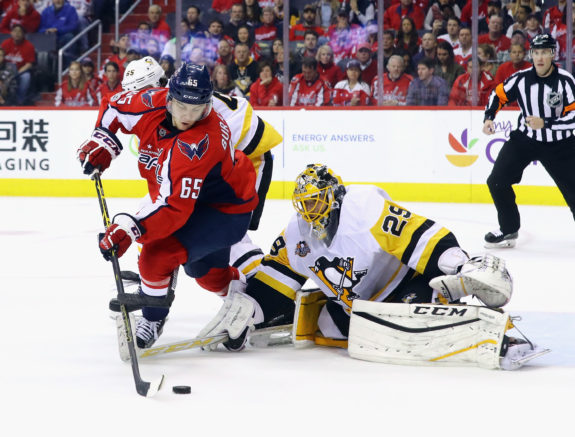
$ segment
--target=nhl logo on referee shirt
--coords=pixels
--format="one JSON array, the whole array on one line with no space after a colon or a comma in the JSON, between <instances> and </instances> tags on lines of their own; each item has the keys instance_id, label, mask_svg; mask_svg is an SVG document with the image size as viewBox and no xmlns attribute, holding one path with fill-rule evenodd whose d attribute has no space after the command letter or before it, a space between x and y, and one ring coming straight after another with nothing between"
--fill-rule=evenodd
<instances>
[{"instance_id":1,"label":"nhl logo on referee shirt","mask_svg":"<svg viewBox=\"0 0 575 437\"><path fill-rule=\"evenodd\" d=\"M560 107L561 103L561 94L556 92L550 92L547 96L546 101L547 105L552 108Z\"/></svg>"}]
</instances>

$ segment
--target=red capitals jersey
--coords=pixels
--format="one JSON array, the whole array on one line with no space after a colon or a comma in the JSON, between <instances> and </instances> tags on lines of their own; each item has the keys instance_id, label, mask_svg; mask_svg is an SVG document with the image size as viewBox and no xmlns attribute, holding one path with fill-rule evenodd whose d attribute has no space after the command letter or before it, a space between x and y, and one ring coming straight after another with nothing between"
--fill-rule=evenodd
<instances>
[{"instance_id":1,"label":"red capitals jersey","mask_svg":"<svg viewBox=\"0 0 575 437\"><path fill-rule=\"evenodd\" d=\"M245 154L234 150L230 129L219 113L213 110L208 116L185 131L179 131L172 126L170 114L166 111L167 88L124 92L103 97L97 124L113 132L120 130L127 134L136 134L140 139L138 165L140 174L147 182L150 200L135 216L146 231L137 242L144 243L167 237L185 225L198 202L207 205L227 214L241 214L250 212L258 205L258 197L255 190L256 174L252 164Z\"/></svg>"},{"instance_id":2,"label":"red capitals jersey","mask_svg":"<svg viewBox=\"0 0 575 437\"><path fill-rule=\"evenodd\" d=\"M318 76L314 82L307 82L304 78L302 73L301 73L294 76L290 82L289 91L289 106L325 106L330 104L330 95L331 89L330 85Z\"/></svg>"}]
</instances>

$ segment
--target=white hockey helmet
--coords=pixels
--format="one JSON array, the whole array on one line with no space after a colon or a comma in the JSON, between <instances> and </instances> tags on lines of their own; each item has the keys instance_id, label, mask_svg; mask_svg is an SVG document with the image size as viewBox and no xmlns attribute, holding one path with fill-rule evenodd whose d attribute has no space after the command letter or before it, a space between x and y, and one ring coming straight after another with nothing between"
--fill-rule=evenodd
<instances>
[{"instance_id":1,"label":"white hockey helmet","mask_svg":"<svg viewBox=\"0 0 575 437\"><path fill-rule=\"evenodd\" d=\"M122 82L122 87L124 90L135 91L143 89L147 87L160 87L160 80L164 75L164 71L154 58L147 56L144 58L130 62L125 70Z\"/></svg>"}]
</instances>

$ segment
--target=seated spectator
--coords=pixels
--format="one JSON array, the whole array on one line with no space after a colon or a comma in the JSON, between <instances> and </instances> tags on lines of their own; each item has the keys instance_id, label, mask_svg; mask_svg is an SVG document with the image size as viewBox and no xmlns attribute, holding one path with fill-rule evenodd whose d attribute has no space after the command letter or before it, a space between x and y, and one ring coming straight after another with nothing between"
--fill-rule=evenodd
<instances>
[{"instance_id":1,"label":"seated spectator","mask_svg":"<svg viewBox=\"0 0 575 437\"><path fill-rule=\"evenodd\" d=\"M214 67L212 74L212 81L214 86L214 90L220 93L232 96L245 97L244 93L242 91L231 78L231 75L228 67L221 64L219 64Z\"/></svg>"},{"instance_id":2,"label":"seated spectator","mask_svg":"<svg viewBox=\"0 0 575 437\"><path fill-rule=\"evenodd\" d=\"M316 3L317 7L317 13L319 17L320 26L325 30L327 30L334 20L338 12L341 7L341 3L337 0L320 0ZM362 1L363 4L368 2Z\"/></svg>"},{"instance_id":3,"label":"seated spectator","mask_svg":"<svg viewBox=\"0 0 575 437\"><path fill-rule=\"evenodd\" d=\"M210 63L214 63L217 58L217 50L219 41L224 38L229 38L223 35L223 22L217 18L210 21L208 27L208 31L205 33L203 38L198 36L194 37L191 42L193 46L202 46L204 53L204 57L210 61Z\"/></svg>"},{"instance_id":4,"label":"seated spectator","mask_svg":"<svg viewBox=\"0 0 575 437\"><path fill-rule=\"evenodd\" d=\"M64 0L53 0L52 5L42 11L40 27L38 30L39 33L52 34L56 34L58 47L61 48L73 39L78 30L79 21L76 9ZM76 55L77 49L71 46L64 54L65 58L65 64L67 65L71 59Z\"/></svg>"},{"instance_id":5,"label":"seated spectator","mask_svg":"<svg viewBox=\"0 0 575 437\"><path fill-rule=\"evenodd\" d=\"M368 84L370 84L375 76L377 75L377 64L376 60L373 56L371 45L366 42L358 45L357 48L355 59L359 62L362 74L361 75L362 80Z\"/></svg>"},{"instance_id":6,"label":"seated spectator","mask_svg":"<svg viewBox=\"0 0 575 437\"><path fill-rule=\"evenodd\" d=\"M149 38L146 47L146 49L142 51L142 52L158 61L162 55L162 51L161 51L159 42L154 38Z\"/></svg>"},{"instance_id":7,"label":"seated spectator","mask_svg":"<svg viewBox=\"0 0 575 437\"><path fill-rule=\"evenodd\" d=\"M93 96L96 96L98 89L102 82L102 81L95 73L95 67L93 62L90 58L86 57L81 61L81 65L82 71L87 82L91 92Z\"/></svg>"},{"instance_id":8,"label":"seated spectator","mask_svg":"<svg viewBox=\"0 0 575 437\"><path fill-rule=\"evenodd\" d=\"M164 71L164 77L168 80L169 80L175 71L175 59L169 55L164 55L160 57L159 63L160 65Z\"/></svg>"},{"instance_id":9,"label":"seated spectator","mask_svg":"<svg viewBox=\"0 0 575 437\"><path fill-rule=\"evenodd\" d=\"M261 6L257 0L244 0L243 2L245 13L245 19L250 28L254 28L260 24L261 10ZM281 18L278 18L277 8L281 7L283 11L283 1L278 5L274 5L274 12L277 19L283 20L283 12L281 13Z\"/></svg>"},{"instance_id":10,"label":"seated spectator","mask_svg":"<svg viewBox=\"0 0 575 437\"><path fill-rule=\"evenodd\" d=\"M478 44L491 44L495 49L496 53L508 51L510 46L510 40L505 35L503 31L503 19L500 15L494 14L489 17L489 21L488 26L489 31L487 34L479 35L478 38Z\"/></svg>"},{"instance_id":11,"label":"seated spectator","mask_svg":"<svg viewBox=\"0 0 575 437\"><path fill-rule=\"evenodd\" d=\"M17 24L12 27L11 37L3 41L0 46L4 51L6 61L15 64L18 72L18 90L16 98L16 105L21 106L27 104L30 97L30 88L32 76L32 68L36 60L35 53L35 49L32 43L25 38L25 31L22 25Z\"/></svg>"},{"instance_id":12,"label":"seated spectator","mask_svg":"<svg viewBox=\"0 0 575 437\"><path fill-rule=\"evenodd\" d=\"M108 62L104 68L105 74L105 78L98 88L96 95L97 99L97 104L99 105L104 97L109 94L115 94L122 91L121 78L119 75L119 66L114 62Z\"/></svg>"},{"instance_id":13,"label":"seated spectator","mask_svg":"<svg viewBox=\"0 0 575 437\"><path fill-rule=\"evenodd\" d=\"M257 27L254 32L255 38L256 43L263 41L272 41L281 35L278 34L278 28L275 24L275 18L273 8L269 7L264 7L262 10L261 24Z\"/></svg>"},{"instance_id":14,"label":"seated spectator","mask_svg":"<svg viewBox=\"0 0 575 437\"><path fill-rule=\"evenodd\" d=\"M382 104L386 106L406 106L408 89L410 84L413 79L411 75L405 73L405 63L401 55L392 55L388 62L388 73L384 73L383 92ZM377 104L379 94L378 79L376 75L371 84L371 95L374 104Z\"/></svg>"},{"instance_id":15,"label":"seated spectator","mask_svg":"<svg viewBox=\"0 0 575 437\"><path fill-rule=\"evenodd\" d=\"M316 32L319 36L323 36L324 32L322 28L316 24L316 9L314 5L310 4L304 6L302 18L298 24L292 25L290 29L289 40L292 41L302 41L304 38L306 30L312 30Z\"/></svg>"},{"instance_id":16,"label":"seated spectator","mask_svg":"<svg viewBox=\"0 0 575 437\"><path fill-rule=\"evenodd\" d=\"M261 61L259 64L259 79L250 86L250 103L254 106L283 106L283 84L274 76L271 62L267 61Z\"/></svg>"},{"instance_id":17,"label":"seated spectator","mask_svg":"<svg viewBox=\"0 0 575 437\"><path fill-rule=\"evenodd\" d=\"M399 31L402 25L402 20L406 17L411 18L414 24L414 29L423 29L424 13L420 7L413 3L413 0L400 0L400 5L388 7L384 14L384 28Z\"/></svg>"},{"instance_id":18,"label":"seated spectator","mask_svg":"<svg viewBox=\"0 0 575 437\"><path fill-rule=\"evenodd\" d=\"M82 71L81 64L76 61L70 63L68 72L68 76L62 83L55 95L55 107L64 106L76 107L81 106L94 106L94 99L90 91L90 89Z\"/></svg>"},{"instance_id":19,"label":"seated spectator","mask_svg":"<svg viewBox=\"0 0 575 437\"><path fill-rule=\"evenodd\" d=\"M371 21L375 19L375 4L374 0L350 0L349 5L349 19L350 23L365 26Z\"/></svg>"},{"instance_id":20,"label":"seated spectator","mask_svg":"<svg viewBox=\"0 0 575 437\"><path fill-rule=\"evenodd\" d=\"M229 37L234 40L237 40L237 33L239 26L246 25L245 16L244 6L241 4L235 4L231 6L229 22L224 26L223 34ZM250 31L252 30L250 27Z\"/></svg>"},{"instance_id":21,"label":"seated spectator","mask_svg":"<svg viewBox=\"0 0 575 437\"><path fill-rule=\"evenodd\" d=\"M393 31L389 30L384 30L383 33L382 42L384 58L384 70L387 66L387 64L391 56L395 55L399 53L395 45L395 36ZM373 46L372 49L373 51Z\"/></svg>"},{"instance_id":22,"label":"seated spectator","mask_svg":"<svg viewBox=\"0 0 575 437\"><path fill-rule=\"evenodd\" d=\"M524 32L530 42L534 37L543 33L544 31L542 25L541 27L540 19L539 15L535 14L530 14L527 18L525 26Z\"/></svg>"},{"instance_id":23,"label":"seated spectator","mask_svg":"<svg viewBox=\"0 0 575 437\"><path fill-rule=\"evenodd\" d=\"M459 46L454 52L455 61L462 66L467 66L467 60L472 57L472 45L471 30L470 28L462 27L459 33Z\"/></svg>"},{"instance_id":24,"label":"seated spectator","mask_svg":"<svg viewBox=\"0 0 575 437\"><path fill-rule=\"evenodd\" d=\"M465 73L464 68L459 63L455 62L454 53L453 49L450 43L446 41L440 41L437 48L437 60L438 62L435 69L435 74L445 80L450 88L452 87L454 82L457 77Z\"/></svg>"},{"instance_id":25,"label":"seated spectator","mask_svg":"<svg viewBox=\"0 0 575 437\"><path fill-rule=\"evenodd\" d=\"M104 62L104 66L110 62L116 63L119 67L119 78L123 77L124 72L127 65L127 54L130 47L130 39L128 34L124 34L119 37L118 41L111 41L112 52L113 54L107 58ZM99 74L100 78L104 79L104 69L103 67ZM149 41L156 41L153 38Z\"/></svg>"},{"instance_id":26,"label":"seated spectator","mask_svg":"<svg viewBox=\"0 0 575 437\"><path fill-rule=\"evenodd\" d=\"M237 43L234 49L234 61L230 67L230 78L247 97L251 84L258 79L258 72L257 65L251 57L248 45L244 43Z\"/></svg>"},{"instance_id":27,"label":"seated spectator","mask_svg":"<svg viewBox=\"0 0 575 437\"><path fill-rule=\"evenodd\" d=\"M461 14L460 18L461 22L464 26L468 26L470 28L472 23L471 19L472 15L472 0L467 0L467 1L461 10ZM487 12L489 0L479 0L478 11L478 17L480 20L485 18L489 16Z\"/></svg>"},{"instance_id":28,"label":"seated spectator","mask_svg":"<svg viewBox=\"0 0 575 437\"><path fill-rule=\"evenodd\" d=\"M531 63L525 60L525 53L526 55L525 47L521 44L512 44L510 50L510 56L511 60L502 64L498 67L494 82L497 84L501 83L509 77L514 73L518 71L526 69L531 67L533 65Z\"/></svg>"},{"instance_id":29,"label":"seated spectator","mask_svg":"<svg viewBox=\"0 0 575 437\"><path fill-rule=\"evenodd\" d=\"M16 65L11 62L8 62L5 57L5 50L0 47L0 106L10 106L14 105L17 86L17 79L16 81L17 70Z\"/></svg>"},{"instance_id":30,"label":"seated spectator","mask_svg":"<svg viewBox=\"0 0 575 437\"><path fill-rule=\"evenodd\" d=\"M221 39L218 44L218 57L215 62L215 64L220 64L230 66L234 59L233 52L233 47L232 42L227 39Z\"/></svg>"},{"instance_id":31,"label":"seated spectator","mask_svg":"<svg viewBox=\"0 0 575 437\"><path fill-rule=\"evenodd\" d=\"M456 79L452 87L449 97L449 106L472 106L472 80L473 62L470 58L467 65L467 72ZM483 65L483 61L479 61L480 71L478 81L478 106L485 106L495 85L493 77L486 72Z\"/></svg>"},{"instance_id":32,"label":"seated spectator","mask_svg":"<svg viewBox=\"0 0 575 437\"><path fill-rule=\"evenodd\" d=\"M459 32L461 27L459 19L457 17L453 17L447 20L447 28L446 26L447 33L441 35L437 37L438 42L443 40L449 42L454 50L459 47Z\"/></svg>"},{"instance_id":33,"label":"seated spectator","mask_svg":"<svg viewBox=\"0 0 575 437\"><path fill-rule=\"evenodd\" d=\"M369 85L360 78L362 74L361 69L360 62L356 60L351 60L347 63L346 72L347 78L337 83L332 91L332 101L334 106L368 106L371 102Z\"/></svg>"},{"instance_id":34,"label":"seated spectator","mask_svg":"<svg viewBox=\"0 0 575 437\"><path fill-rule=\"evenodd\" d=\"M232 6L236 4L241 4L241 0L213 0L212 5L212 9L217 12L221 14L227 13L231 11Z\"/></svg>"},{"instance_id":35,"label":"seated spectator","mask_svg":"<svg viewBox=\"0 0 575 437\"><path fill-rule=\"evenodd\" d=\"M439 19L443 20L444 16L441 7L447 5L451 6L454 14L454 18L457 18L461 16L461 11L458 5L454 1L450 0L436 0L429 8L425 16L424 23L424 29L429 30L433 30L432 26L435 19Z\"/></svg>"},{"instance_id":36,"label":"seated spectator","mask_svg":"<svg viewBox=\"0 0 575 437\"><path fill-rule=\"evenodd\" d=\"M373 22L371 22L365 27L366 39L366 43L367 41L370 45L372 53L377 53L378 49L378 32L377 23Z\"/></svg>"},{"instance_id":37,"label":"seated spectator","mask_svg":"<svg viewBox=\"0 0 575 437\"><path fill-rule=\"evenodd\" d=\"M334 63L334 58L332 50L329 45L325 44L318 49L315 59L317 60L317 68L320 78L329 84L330 88L334 87L336 83L344 79L345 75L341 69ZM303 60L301 64L303 67Z\"/></svg>"},{"instance_id":38,"label":"seated spectator","mask_svg":"<svg viewBox=\"0 0 575 437\"><path fill-rule=\"evenodd\" d=\"M5 14L0 23L0 33L9 34L14 24L21 24L26 33L36 33L40 27L41 17L32 4L31 0L17 0L17 3L12 5Z\"/></svg>"},{"instance_id":39,"label":"seated spectator","mask_svg":"<svg viewBox=\"0 0 575 437\"><path fill-rule=\"evenodd\" d=\"M495 50L493 46L489 44L479 44L477 50L477 55L479 60L482 61L481 69L486 72L492 77L494 77L496 73L498 66L497 58Z\"/></svg>"},{"instance_id":40,"label":"seated spectator","mask_svg":"<svg viewBox=\"0 0 575 437\"><path fill-rule=\"evenodd\" d=\"M397 33L397 38L395 44L396 48L408 52L412 58L420 49L421 40L419 37L413 21L410 17L404 17L401 21L401 26Z\"/></svg>"},{"instance_id":41,"label":"seated spectator","mask_svg":"<svg viewBox=\"0 0 575 437\"><path fill-rule=\"evenodd\" d=\"M514 22L507 28L506 35L509 39L511 36L515 31L520 31L525 32L526 22L528 17L532 12L530 7L528 6L519 5L515 10L516 10L514 17Z\"/></svg>"},{"instance_id":42,"label":"seated spectator","mask_svg":"<svg viewBox=\"0 0 575 437\"><path fill-rule=\"evenodd\" d=\"M489 17L494 14L503 17L503 32L506 33L506 31L513 23L515 14L515 11L512 15L510 9L508 14L507 8L511 5L508 2L504 8L502 8L502 4L500 0L490 0L487 4L487 11L484 17L480 17L478 24L478 33L481 34L487 33L489 31L488 26Z\"/></svg>"},{"instance_id":43,"label":"seated spectator","mask_svg":"<svg viewBox=\"0 0 575 437\"><path fill-rule=\"evenodd\" d=\"M398 54L404 59L405 71L404 69L405 73L415 77L416 73L416 69L413 68L412 62L412 58L409 52L407 52L403 50L398 50Z\"/></svg>"},{"instance_id":44,"label":"seated spectator","mask_svg":"<svg viewBox=\"0 0 575 437\"><path fill-rule=\"evenodd\" d=\"M276 50L272 63L273 70L274 72L274 76L277 77L280 82L284 83L284 49L283 44L276 44L274 50ZM291 58L291 55L288 51L289 61L289 77L293 77L296 73L297 75L301 70L301 64L297 65Z\"/></svg>"},{"instance_id":45,"label":"seated spectator","mask_svg":"<svg viewBox=\"0 0 575 437\"><path fill-rule=\"evenodd\" d=\"M256 62L260 60L261 56L261 51L259 45L253 42L252 35L248 26L246 24L239 26L236 42L239 43L243 43L247 45L250 49L250 55L252 59Z\"/></svg>"},{"instance_id":46,"label":"seated spectator","mask_svg":"<svg viewBox=\"0 0 575 437\"><path fill-rule=\"evenodd\" d=\"M437 55L436 51L437 45L437 41L432 33L428 32L423 35L421 44L421 48L419 52L413 56L412 60L412 64L415 69L420 59L426 58L433 59L437 64Z\"/></svg>"},{"instance_id":47,"label":"seated spectator","mask_svg":"<svg viewBox=\"0 0 575 437\"><path fill-rule=\"evenodd\" d=\"M148 9L148 21L151 27L151 36L155 38L160 44L165 44L171 37L171 28L162 16L162 8L156 4L151 4ZM120 77L123 77L123 71Z\"/></svg>"},{"instance_id":48,"label":"seated spectator","mask_svg":"<svg viewBox=\"0 0 575 437\"><path fill-rule=\"evenodd\" d=\"M297 49L294 55L294 62L298 65L298 69L297 73L299 73L301 68L301 63L305 57L316 57L318 49L318 36L316 32L312 30L306 30L305 33L303 46Z\"/></svg>"},{"instance_id":49,"label":"seated spectator","mask_svg":"<svg viewBox=\"0 0 575 437\"><path fill-rule=\"evenodd\" d=\"M334 62L337 63L345 59L351 58L357 45L361 39L362 34L361 27L355 24L349 24L349 14L344 10L340 10L338 13L335 24L328 29L327 35L329 39L329 44L334 54Z\"/></svg>"},{"instance_id":50,"label":"seated spectator","mask_svg":"<svg viewBox=\"0 0 575 437\"><path fill-rule=\"evenodd\" d=\"M203 35L207 30L207 26L201 22L201 9L196 5L191 5L186 12L186 18L189 24L189 30L192 37L198 35Z\"/></svg>"},{"instance_id":51,"label":"seated spectator","mask_svg":"<svg viewBox=\"0 0 575 437\"><path fill-rule=\"evenodd\" d=\"M433 60L424 58L420 60L417 66L417 73L418 77L412 80L409 87L406 102L408 106L443 106L447 105L450 91L446 81L439 77L434 75L434 68L435 64Z\"/></svg>"},{"instance_id":52,"label":"seated spectator","mask_svg":"<svg viewBox=\"0 0 575 437\"><path fill-rule=\"evenodd\" d=\"M290 82L289 89L289 106L325 106L330 104L330 96L331 88L329 84L320 78L318 71L318 63L316 59L312 58L304 58L302 65L302 73L295 75Z\"/></svg>"},{"instance_id":53,"label":"seated spectator","mask_svg":"<svg viewBox=\"0 0 575 437\"><path fill-rule=\"evenodd\" d=\"M141 51L147 51L147 47L148 41L151 37L151 25L147 22L140 22L135 32L130 32L130 45L131 47Z\"/></svg>"},{"instance_id":54,"label":"seated spectator","mask_svg":"<svg viewBox=\"0 0 575 437\"><path fill-rule=\"evenodd\" d=\"M563 22L563 18L566 14L566 10L567 0L558 0L557 5L549 7L544 13L543 18L543 27L548 30L551 30L555 26Z\"/></svg>"},{"instance_id":55,"label":"seated spectator","mask_svg":"<svg viewBox=\"0 0 575 437\"><path fill-rule=\"evenodd\" d=\"M193 47L190 52L189 54L189 58L187 60L192 63L200 65L208 65L208 61L209 60L205 59L203 49L200 47ZM209 66L212 67L211 63Z\"/></svg>"}]
</instances>

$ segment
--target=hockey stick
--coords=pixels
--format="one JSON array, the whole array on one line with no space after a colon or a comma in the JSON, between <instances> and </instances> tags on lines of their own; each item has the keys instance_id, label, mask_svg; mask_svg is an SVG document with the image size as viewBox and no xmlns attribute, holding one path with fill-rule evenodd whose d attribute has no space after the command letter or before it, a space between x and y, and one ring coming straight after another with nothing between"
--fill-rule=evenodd
<instances>
[{"instance_id":1,"label":"hockey stick","mask_svg":"<svg viewBox=\"0 0 575 437\"><path fill-rule=\"evenodd\" d=\"M130 322L129 314L124 304L120 304L120 311L122 315L127 345L128 347L132 370L137 392L142 396L151 397L155 395L160 389L164 379L164 374L158 379L151 383L143 380L140 375L137 353L135 348L132 328ZM98 196L100 208L105 228L110 227L110 220L102 184L99 173L97 171L92 177L95 182L95 185ZM120 268L118 259L116 255L116 250L111 250L111 260L113 267L118 296L121 296L125 294L122 280L120 274Z\"/></svg>"}]
</instances>

